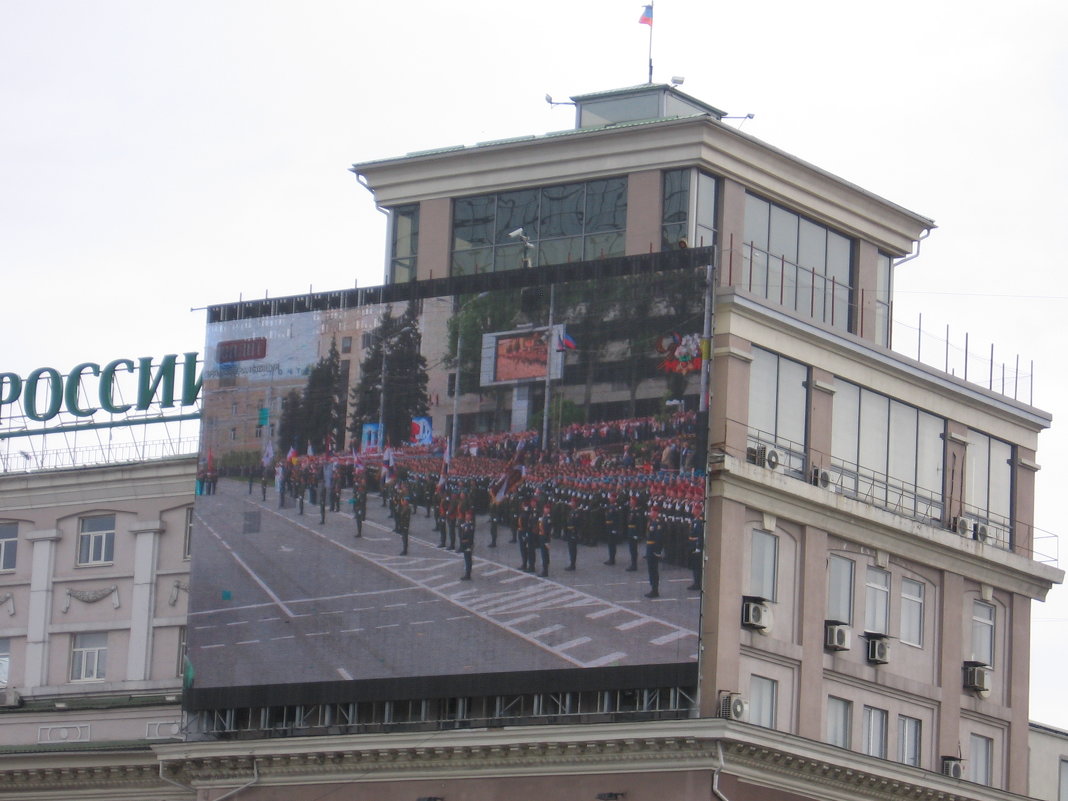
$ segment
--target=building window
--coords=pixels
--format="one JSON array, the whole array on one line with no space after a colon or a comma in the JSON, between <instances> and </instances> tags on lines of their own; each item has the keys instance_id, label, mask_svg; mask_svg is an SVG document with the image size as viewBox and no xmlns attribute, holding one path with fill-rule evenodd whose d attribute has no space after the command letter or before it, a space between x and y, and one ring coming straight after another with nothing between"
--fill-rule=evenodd
<instances>
[{"instance_id":1,"label":"building window","mask_svg":"<svg viewBox=\"0 0 1068 801\"><path fill-rule=\"evenodd\" d=\"M777 681L768 678L753 675L750 682L750 722L766 728L776 728Z\"/></svg>"},{"instance_id":2,"label":"building window","mask_svg":"<svg viewBox=\"0 0 1068 801\"><path fill-rule=\"evenodd\" d=\"M827 742L832 745L844 748L849 748L851 744L851 725L852 705L850 701L832 696L828 698L827 709L827 728L826 732Z\"/></svg>"},{"instance_id":3,"label":"building window","mask_svg":"<svg viewBox=\"0 0 1068 801\"><path fill-rule=\"evenodd\" d=\"M919 767L921 759L922 737L922 720L906 716L899 716L899 761L907 765Z\"/></svg>"},{"instance_id":4,"label":"building window","mask_svg":"<svg viewBox=\"0 0 1068 801\"><path fill-rule=\"evenodd\" d=\"M965 491L965 514L988 526L988 539L1004 547L1011 545L1012 495L1012 472L1013 450L1011 445L973 430L969 430L965 467L966 484Z\"/></svg>"},{"instance_id":5,"label":"building window","mask_svg":"<svg viewBox=\"0 0 1068 801\"><path fill-rule=\"evenodd\" d=\"M187 507L185 511L185 518L183 532L183 559L189 559L191 554L192 535L193 531L194 507Z\"/></svg>"},{"instance_id":6,"label":"building window","mask_svg":"<svg viewBox=\"0 0 1068 801\"><path fill-rule=\"evenodd\" d=\"M847 625L852 625L854 562L843 557L831 554L828 560L828 587L827 620Z\"/></svg>"},{"instance_id":7,"label":"building window","mask_svg":"<svg viewBox=\"0 0 1068 801\"><path fill-rule=\"evenodd\" d=\"M628 181L625 176L564 185L517 190L454 200L452 275L460 275L518 269L526 264L549 265L624 255ZM509 235L521 227L531 246Z\"/></svg>"},{"instance_id":8,"label":"building window","mask_svg":"<svg viewBox=\"0 0 1068 801\"><path fill-rule=\"evenodd\" d=\"M1068 760L1061 758L1059 766L1059 786L1058 801L1068 801Z\"/></svg>"},{"instance_id":9,"label":"building window","mask_svg":"<svg viewBox=\"0 0 1068 801\"><path fill-rule=\"evenodd\" d=\"M873 756L885 759L887 755L887 736L888 714L886 710L865 706L863 714L864 738L864 753Z\"/></svg>"},{"instance_id":10,"label":"building window","mask_svg":"<svg viewBox=\"0 0 1068 801\"><path fill-rule=\"evenodd\" d=\"M415 204L393 208L390 212L390 224L391 232L390 239L389 272L386 283L404 283L415 279L417 275L417 265L419 222L419 206Z\"/></svg>"},{"instance_id":11,"label":"building window","mask_svg":"<svg viewBox=\"0 0 1068 801\"><path fill-rule=\"evenodd\" d=\"M888 572L875 567L869 566L866 572L865 617L865 631L873 633L888 634L889 599L890 593L890 576Z\"/></svg>"},{"instance_id":12,"label":"building window","mask_svg":"<svg viewBox=\"0 0 1068 801\"><path fill-rule=\"evenodd\" d=\"M748 421L749 435L747 444L757 452L762 452L756 463L767 466L767 451L772 448L777 451L782 468L798 475L804 475L805 459L805 433L807 413L807 388L808 368L804 365L761 348L753 347L750 369Z\"/></svg>"},{"instance_id":13,"label":"building window","mask_svg":"<svg viewBox=\"0 0 1068 801\"><path fill-rule=\"evenodd\" d=\"M232 441L236 441L237 437L237 428L231 428L229 432L229 439Z\"/></svg>"},{"instance_id":14,"label":"building window","mask_svg":"<svg viewBox=\"0 0 1068 801\"><path fill-rule=\"evenodd\" d=\"M115 515L102 515L81 519L78 546L78 565L86 565L107 564L113 562L114 553Z\"/></svg>"},{"instance_id":15,"label":"building window","mask_svg":"<svg viewBox=\"0 0 1068 801\"><path fill-rule=\"evenodd\" d=\"M992 781L993 755L993 739L975 734L970 734L970 750L967 775L968 780L983 785L990 785Z\"/></svg>"},{"instance_id":16,"label":"building window","mask_svg":"<svg viewBox=\"0 0 1068 801\"><path fill-rule=\"evenodd\" d=\"M341 354L347 354L351 353L352 349L352 336L343 336L341 344Z\"/></svg>"},{"instance_id":17,"label":"building window","mask_svg":"<svg viewBox=\"0 0 1068 801\"><path fill-rule=\"evenodd\" d=\"M715 231L717 186L716 178L691 168L664 171L663 176L662 238L662 250L678 249L684 239L690 247L712 246L715 242Z\"/></svg>"},{"instance_id":18,"label":"building window","mask_svg":"<svg viewBox=\"0 0 1068 801\"><path fill-rule=\"evenodd\" d=\"M103 680L106 676L107 633L83 633L74 635L72 640L71 669L70 675L71 681L92 681Z\"/></svg>"},{"instance_id":19,"label":"building window","mask_svg":"<svg viewBox=\"0 0 1068 801\"><path fill-rule=\"evenodd\" d=\"M753 530L751 540L751 562L750 595L772 601L776 601L777 553L778 537L765 531Z\"/></svg>"},{"instance_id":20,"label":"building window","mask_svg":"<svg viewBox=\"0 0 1068 801\"><path fill-rule=\"evenodd\" d=\"M838 329L850 330L852 296L852 240L821 225L755 196L749 194L746 199L742 274L731 279L734 285Z\"/></svg>"},{"instance_id":21,"label":"building window","mask_svg":"<svg viewBox=\"0 0 1068 801\"><path fill-rule=\"evenodd\" d=\"M876 263L876 282L874 308L875 314L874 338L877 343L885 347L890 347L891 317L891 307L893 272L893 265L891 257L879 252Z\"/></svg>"},{"instance_id":22,"label":"building window","mask_svg":"<svg viewBox=\"0 0 1068 801\"><path fill-rule=\"evenodd\" d=\"M993 605L980 601L973 601L973 607L971 633L972 649L971 660L989 666L994 666L995 648L995 637L996 611Z\"/></svg>"},{"instance_id":23,"label":"building window","mask_svg":"<svg viewBox=\"0 0 1068 801\"><path fill-rule=\"evenodd\" d=\"M902 643L919 647L923 647L924 631L924 620L925 588L922 582L907 578L903 578L901 584L901 608L900 639Z\"/></svg>"},{"instance_id":24,"label":"building window","mask_svg":"<svg viewBox=\"0 0 1068 801\"><path fill-rule=\"evenodd\" d=\"M17 535L18 527L18 523L14 522L0 522L0 570L14 570L16 566Z\"/></svg>"},{"instance_id":25,"label":"building window","mask_svg":"<svg viewBox=\"0 0 1068 801\"><path fill-rule=\"evenodd\" d=\"M836 377L832 419L832 474L834 482L847 492L893 512L926 521L941 518L942 510L943 445L944 419Z\"/></svg>"},{"instance_id":26,"label":"building window","mask_svg":"<svg viewBox=\"0 0 1068 801\"><path fill-rule=\"evenodd\" d=\"M11 645L10 638L4 637L0 639L0 687L6 687L9 681L11 654Z\"/></svg>"}]
</instances>

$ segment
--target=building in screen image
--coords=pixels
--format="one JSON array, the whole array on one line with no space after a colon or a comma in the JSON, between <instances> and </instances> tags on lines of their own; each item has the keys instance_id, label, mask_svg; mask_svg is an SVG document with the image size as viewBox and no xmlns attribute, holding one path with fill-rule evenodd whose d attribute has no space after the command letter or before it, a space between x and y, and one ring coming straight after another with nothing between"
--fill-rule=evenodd
<instances>
[{"instance_id":1,"label":"building in screen image","mask_svg":"<svg viewBox=\"0 0 1068 801\"><path fill-rule=\"evenodd\" d=\"M1052 418L1029 403L900 354L890 344L893 275L935 223L741 132L719 110L668 85L649 85L577 97L574 130L356 164L352 169L390 218L383 286L211 306L205 349L202 462L226 466L215 490L196 498L189 596L187 742L157 747L163 775L214 799L238 791L246 799L545 797L615 799L1017 798L1028 794L1028 664L1031 604L1062 579L1032 528L1038 436Z\"/></svg>"}]
</instances>

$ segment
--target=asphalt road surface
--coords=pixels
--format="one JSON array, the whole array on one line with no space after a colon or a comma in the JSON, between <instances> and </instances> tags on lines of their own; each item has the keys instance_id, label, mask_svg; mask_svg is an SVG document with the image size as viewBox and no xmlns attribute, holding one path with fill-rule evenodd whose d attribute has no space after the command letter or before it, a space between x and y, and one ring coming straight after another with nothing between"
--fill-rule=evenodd
<instances>
[{"instance_id":1,"label":"asphalt road surface","mask_svg":"<svg viewBox=\"0 0 1068 801\"><path fill-rule=\"evenodd\" d=\"M215 495L197 497L192 559L188 645L198 687L213 687L602 666L678 663L697 660L699 593L688 590L690 571L662 563L659 599L650 599L645 563L640 558L637 572L625 572L629 557L623 544L614 566L606 566L607 546L580 547L575 572L563 571L568 562L565 542L552 541L550 577L542 578L519 570L520 554L508 528L501 527L496 548L490 548L487 518L478 517L472 581L462 581L463 556L437 548L440 538L422 509L413 514L408 555L399 556L401 541L377 495L370 495L362 538L355 538L355 522L347 504L320 524L319 507L307 504L301 516L288 498L282 509L272 488L263 502L259 485L250 494L246 483L222 480Z\"/></svg>"}]
</instances>

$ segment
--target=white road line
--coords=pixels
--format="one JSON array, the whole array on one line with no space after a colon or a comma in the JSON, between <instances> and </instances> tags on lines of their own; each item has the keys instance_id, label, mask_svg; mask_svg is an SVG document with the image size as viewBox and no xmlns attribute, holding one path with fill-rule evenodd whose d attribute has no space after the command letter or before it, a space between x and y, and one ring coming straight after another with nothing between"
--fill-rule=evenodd
<instances>
[{"instance_id":1,"label":"white road line","mask_svg":"<svg viewBox=\"0 0 1068 801\"><path fill-rule=\"evenodd\" d=\"M398 627L402 624L396 623L389 624L385 624L374 627L377 629L381 629L394 627Z\"/></svg>"},{"instance_id":2,"label":"white road line","mask_svg":"<svg viewBox=\"0 0 1068 801\"><path fill-rule=\"evenodd\" d=\"M584 636L575 639L553 647L557 650L561 651L576 647L591 641L593 638Z\"/></svg>"},{"instance_id":3,"label":"white road line","mask_svg":"<svg viewBox=\"0 0 1068 801\"><path fill-rule=\"evenodd\" d=\"M340 633L352 633L359 632L364 630L361 626L360 628L346 629L341 631Z\"/></svg>"},{"instance_id":4,"label":"white road line","mask_svg":"<svg viewBox=\"0 0 1068 801\"><path fill-rule=\"evenodd\" d=\"M614 614L625 611L618 607L612 607L585 615L589 619L599 619Z\"/></svg>"},{"instance_id":5,"label":"white road line","mask_svg":"<svg viewBox=\"0 0 1068 801\"><path fill-rule=\"evenodd\" d=\"M246 572L249 576L274 602L286 615L292 618L293 614L286 604L256 575L251 568L234 550L207 522L202 520L204 526L222 545L225 549L229 551L232 557Z\"/></svg>"},{"instance_id":6,"label":"white road line","mask_svg":"<svg viewBox=\"0 0 1068 801\"><path fill-rule=\"evenodd\" d=\"M654 622L652 619L645 617L641 617L616 626L615 628L620 631L626 631Z\"/></svg>"},{"instance_id":7,"label":"white road line","mask_svg":"<svg viewBox=\"0 0 1068 801\"><path fill-rule=\"evenodd\" d=\"M336 669L338 673L343 679L348 680L352 680L353 678L351 674L343 668L338 668Z\"/></svg>"},{"instance_id":8,"label":"white road line","mask_svg":"<svg viewBox=\"0 0 1068 801\"><path fill-rule=\"evenodd\" d=\"M221 643L217 644L211 644L199 646L201 650L205 650L215 648L225 647L225 644Z\"/></svg>"},{"instance_id":9,"label":"white road line","mask_svg":"<svg viewBox=\"0 0 1068 801\"><path fill-rule=\"evenodd\" d=\"M434 622L433 620L421 620L419 621L413 621L409 623L410 626L430 624Z\"/></svg>"},{"instance_id":10,"label":"white road line","mask_svg":"<svg viewBox=\"0 0 1068 801\"><path fill-rule=\"evenodd\" d=\"M238 645L253 644L257 644L261 641L258 639L254 639L256 640L239 641L234 644Z\"/></svg>"},{"instance_id":11,"label":"white road line","mask_svg":"<svg viewBox=\"0 0 1068 801\"><path fill-rule=\"evenodd\" d=\"M528 637L537 638L564 628L563 624L556 624L531 632L527 634Z\"/></svg>"},{"instance_id":12,"label":"white road line","mask_svg":"<svg viewBox=\"0 0 1068 801\"><path fill-rule=\"evenodd\" d=\"M502 625L510 627L514 626L520 623L540 617L538 614L527 614L519 617L504 621L500 621Z\"/></svg>"},{"instance_id":13,"label":"white road line","mask_svg":"<svg viewBox=\"0 0 1068 801\"><path fill-rule=\"evenodd\" d=\"M295 639L297 637L294 635L283 635L285 636L272 637L271 640L274 641L291 639Z\"/></svg>"},{"instance_id":14,"label":"white road line","mask_svg":"<svg viewBox=\"0 0 1068 801\"><path fill-rule=\"evenodd\" d=\"M235 621L226 623L227 626L245 625L250 621L246 621L242 620L243 621Z\"/></svg>"},{"instance_id":15,"label":"white road line","mask_svg":"<svg viewBox=\"0 0 1068 801\"><path fill-rule=\"evenodd\" d=\"M682 631L675 631L650 640L650 643L656 645L663 645L671 643L692 635L690 632Z\"/></svg>"},{"instance_id":16,"label":"white road line","mask_svg":"<svg viewBox=\"0 0 1068 801\"><path fill-rule=\"evenodd\" d=\"M627 652L615 652L585 663L590 667L596 667L617 662L627 657Z\"/></svg>"},{"instance_id":17,"label":"white road line","mask_svg":"<svg viewBox=\"0 0 1068 801\"><path fill-rule=\"evenodd\" d=\"M309 637L314 636L323 636L333 633L328 631L324 631L322 632L313 632L303 635Z\"/></svg>"},{"instance_id":18,"label":"white road line","mask_svg":"<svg viewBox=\"0 0 1068 801\"><path fill-rule=\"evenodd\" d=\"M510 578L504 579L500 581L501 584L505 584L518 582L534 578L531 574L520 574Z\"/></svg>"}]
</instances>

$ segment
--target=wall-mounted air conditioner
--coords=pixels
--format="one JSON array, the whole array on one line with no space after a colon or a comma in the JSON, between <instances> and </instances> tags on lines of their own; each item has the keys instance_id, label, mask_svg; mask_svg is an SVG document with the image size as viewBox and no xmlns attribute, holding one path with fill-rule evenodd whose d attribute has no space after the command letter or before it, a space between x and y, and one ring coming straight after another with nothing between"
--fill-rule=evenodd
<instances>
[{"instance_id":1,"label":"wall-mounted air conditioner","mask_svg":"<svg viewBox=\"0 0 1068 801\"><path fill-rule=\"evenodd\" d=\"M886 639L879 637L869 637L867 641L867 652L866 657L868 662L872 664L887 664L889 661L889 643Z\"/></svg>"},{"instance_id":2,"label":"wall-mounted air conditioner","mask_svg":"<svg viewBox=\"0 0 1068 801\"><path fill-rule=\"evenodd\" d=\"M763 446L757 446L755 447L747 447L746 452L746 461L761 467L765 467L767 458L767 448Z\"/></svg>"},{"instance_id":3,"label":"wall-mounted air conditioner","mask_svg":"<svg viewBox=\"0 0 1068 801\"><path fill-rule=\"evenodd\" d=\"M761 599L751 598L744 598L742 606L742 625L747 628L763 631L767 630L771 624L771 610Z\"/></svg>"},{"instance_id":4,"label":"wall-mounted air conditioner","mask_svg":"<svg viewBox=\"0 0 1068 801\"><path fill-rule=\"evenodd\" d=\"M839 651L849 650L851 647L851 630L847 625L835 622L829 621L825 623L825 647L830 650Z\"/></svg>"},{"instance_id":5,"label":"wall-mounted air conditioner","mask_svg":"<svg viewBox=\"0 0 1068 801\"><path fill-rule=\"evenodd\" d=\"M956 779L963 779L963 766L962 761L959 757L949 756L941 756L942 771L943 775Z\"/></svg>"},{"instance_id":6,"label":"wall-mounted air conditioner","mask_svg":"<svg viewBox=\"0 0 1068 801\"><path fill-rule=\"evenodd\" d=\"M720 706L720 717L728 720L741 721L747 721L749 703L738 693L723 693L721 697Z\"/></svg>"},{"instance_id":7,"label":"wall-mounted air conditioner","mask_svg":"<svg viewBox=\"0 0 1068 801\"><path fill-rule=\"evenodd\" d=\"M972 531L972 535L975 540L981 542L987 542L990 537L990 533L989 528L985 523L975 523Z\"/></svg>"},{"instance_id":8,"label":"wall-mounted air conditioner","mask_svg":"<svg viewBox=\"0 0 1068 801\"><path fill-rule=\"evenodd\" d=\"M971 537L974 531L975 521L962 516L953 518L953 528L960 537Z\"/></svg>"},{"instance_id":9,"label":"wall-mounted air conditioner","mask_svg":"<svg viewBox=\"0 0 1068 801\"><path fill-rule=\"evenodd\" d=\"M963 666L963 685L965 689L980 693L988 693L990 689L990 671L988 666L979 664L972 662L965 662Z\"/></svg>"}]
</instances>

